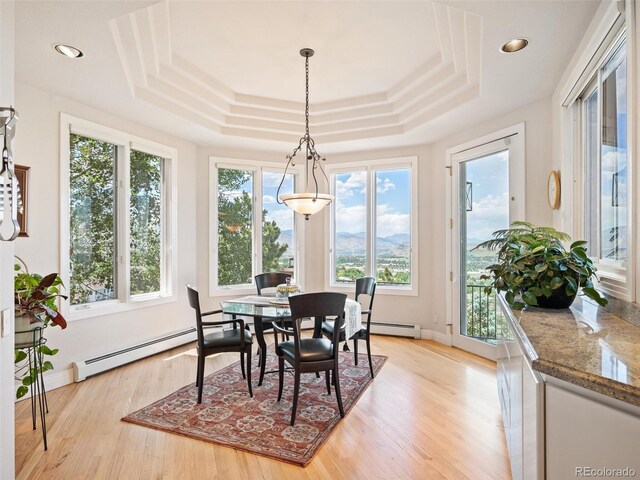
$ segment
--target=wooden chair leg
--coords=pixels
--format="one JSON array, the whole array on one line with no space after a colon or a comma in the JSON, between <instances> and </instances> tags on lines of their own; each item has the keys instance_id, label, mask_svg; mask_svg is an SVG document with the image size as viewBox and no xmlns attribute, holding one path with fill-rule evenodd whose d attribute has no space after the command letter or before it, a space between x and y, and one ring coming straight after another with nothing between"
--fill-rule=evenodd
<instances>
[{"instance_id":1,"label":"wooden chair leg","mask_svg":"<svg viewBox=\"0 0 640 480\"><path fill-rule=\"evenodd\" d=\"M204 375L205 361L205 357L202 355L198 355L198 378L197 382L198 386L198 396L197 403L200 404L202 403L203 379Z\"/></svg>"},{"instance_id":2,"label":"wooden chair leg","mask_svg":"<svg viewBox=\"0 0 640 480\"><path fill-rule=\"evenodd\" d=\"M330 377L330 370L326 370L325 373L325 379L326 383L327 393L329 395L331 394L331 390L330 385L331 384Z\"/></svg>"},{"instance_id":3,"label":"wooden chair leg","mask_svg":"<svg viewBox=\"0 0 640 480\"><path fill-rule=\"evenodd\" d=\"M246 379L245 369L244 360L245 353L244 352L240 352L240 361L241 371L243 379Z\"/></svg>"},{"instance_id":4,"label":"wooden chair leg","mask_svg":"<svg viewBox=\"0 0 640 480\"><path fill-rule=\"evenodd\" d=\"M358 363L358 338L357 336L353 338L354 350L354 354L355 364L357 367Z\"/></svg>"},{"instance_id":5,"label":"wooden chair leg","mask_svg":"<svg viewBox=\"0 0 640 480\"><path fill-rule=\"evenodd\" d=\"M336 363L334 371L334 379L335 383L334 386L336 394L339 410L341 419L342 418L344 418L344 413L341 395L340 388L338 371L338 367L337 363Z\"/></svg>"},{"instance_id":6,"label":"wooden chair leg","mask_svg":"<svg viewBox=\"0 0 640 480\"><path fill-rule=\"evenodd\" d=\"M252 388L251 366L251 361L252 353L253 352L249 351L246 356L247 360L247 380L250 397L253 397Z\"/></svg>"},{"instance_id":7,"label":"wooden chair leg","mask_svg":"<svg viewBox=\"0 0 640 480\"><path fill-rule=\"evenodd\" d=\"M370 342L370 336L371 335L367 334L366 339L366 343L368 358L370 369L372 379L373 377L374 379L374 371L372 363L371 349Z\"/></svg>"},{"instance_id":8,"label":"wooden chair leg","mask_svg":"<svg viewBox=\"0 0 640 480\"><path fill-rule=\"evenodd\" d=\"M292 410L291 421L289 425L294 426L295 422L297 407L298 398L300 385L300 373L297 369L295 372L294 390Z\"/></svg>"},{"instance_id":9,"label":"wooden chair leg","mask_svg":"<svg viewBox=\"0 0 640 480\"><path fill-rule=\"evenodd\" d=\"M200 355L198 355L197 364L196 384L196 388L197 387L199 386L200 378L200 370L201 368Z\"/></svg>"},{"instance_id":10,"label":"wooden chair leg","mask_svg":"<svg viewBox=\"0 0 640 480\"><path fill-rule=\"evenodd\" d=\"M266 369L266 362L267 354L266 349L263 350L261 349L259 361L260 369L258 386L261 386L263 382Z\"/></svg>"},{"instance_id":11,"label":"wooden chair leg","mask_svg":"<svg viewBox=\"0 0 640 480\"><path fill-rule=\"evenodd\" d=\"M279 387L277 401L279 402L281 399L283 390L284 372L284 358L280 357L278 358L279 366Z\"/></svg>"}]
</instances>

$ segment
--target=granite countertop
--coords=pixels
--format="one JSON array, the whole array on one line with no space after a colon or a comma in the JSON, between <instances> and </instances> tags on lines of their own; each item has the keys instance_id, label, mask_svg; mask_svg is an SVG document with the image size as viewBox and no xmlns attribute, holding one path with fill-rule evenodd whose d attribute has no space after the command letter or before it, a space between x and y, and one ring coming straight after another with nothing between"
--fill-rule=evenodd
<instances>
[{"instance_id":1,"label":"granite countertop","mask_svg":"<svg viewBox=\"0 0 640 480\"><path fill-rule=\"evenodd\" d=\"M528 308L521 311L505 309L532 362L533 369L545 374L622 401L640 407L640 327L636 307L621 307L620 301L613 301L609 307L603 308L586 299L578 298L570 309L556 310L536 308Z\"/></svg>"}]
</instances>

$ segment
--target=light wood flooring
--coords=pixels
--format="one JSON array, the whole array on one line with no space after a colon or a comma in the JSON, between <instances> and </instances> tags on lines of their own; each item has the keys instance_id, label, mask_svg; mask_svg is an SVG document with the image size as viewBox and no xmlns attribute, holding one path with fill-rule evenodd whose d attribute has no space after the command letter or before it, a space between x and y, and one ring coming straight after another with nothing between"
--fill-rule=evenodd
<instances>
[{"instance_id":1,"label":"light wood flooring","mask_svg":"<svg viewBox=\"0 0 640 480\"><path fill-rule=\"evenodd\" d=\"M230 479L336 479L385 479L509 479L510 475L496 386L495 364L465 352L430 341L374 336L372 353L388 356L388 361L352 410L338 426L310 464L304 468L220 446L142 427L120 421L123 416L153 402L194 381L196 370L196 358L193 344L163 353L48 393L50 412L47 416L49 451L43 452L40 428L32 430L29 401L16 404L16 470L18 479ZM237 354L224 354L207 360L206 374L238 360Z\"/></svg>"}]
</instances>

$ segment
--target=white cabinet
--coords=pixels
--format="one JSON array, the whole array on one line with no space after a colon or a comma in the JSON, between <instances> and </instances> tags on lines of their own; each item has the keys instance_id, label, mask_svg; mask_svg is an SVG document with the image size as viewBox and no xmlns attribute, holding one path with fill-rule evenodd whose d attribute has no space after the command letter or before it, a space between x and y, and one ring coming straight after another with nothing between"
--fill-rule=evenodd
<instances>
[{"instance_id":1,"label":"white cabinet","mask_svg":"<svg viewBox=\"0 0 640 480\"><path fill-rule=\"evenodd\" d=\"M524 479L544 479L544 437L545 433L544 424L544 383L540 375L533 371L527 359L523 356L522 369L522 442L523 454L522 463Z\"/></svg>"},{"instance_id":2,"label":"white cabinet","mask_svg":"<svg viewBox=\"0 0 640 480\"><path fill-rule=\"evenodd\" d=\"M502 411L506 440L510 458L512 478L516 480L535 480L544 479L544 385L539 374L533 371L512 328L508 325L498 331L502 333L497 350L498 354L497 363L498 388Z\"/></svg>"},{"instance_id":3,"label":"white cabinet","mask_svg":"<svg viewBox=\"0 0 640 480\"><path fill-rule=\"evenodd\" d=\"M546 402L546 460L547 476L548 480L588 477L612 478L617 477L634 477L640 474L640 416L631 408L621 405L616 405L615 401L592 392L567 384L560 386L554 384L559 381L548 378L545 386ZM615 473L618 468L621 472Z\"/></svg>"}]
</instances>

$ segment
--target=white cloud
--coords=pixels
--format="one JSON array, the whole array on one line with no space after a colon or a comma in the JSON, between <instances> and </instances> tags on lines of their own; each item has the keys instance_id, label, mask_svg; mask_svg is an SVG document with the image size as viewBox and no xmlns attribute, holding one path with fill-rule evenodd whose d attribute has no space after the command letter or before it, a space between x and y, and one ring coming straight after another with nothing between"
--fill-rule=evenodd
<instances>
[{"instance_id":1,"label":"white cloud","mask_svg":"<svg viewBox=\"0 0 640 480\"><path fill-rule=\"evenodd\" d=\"M380 193L385 193L391 190L395 190L396 189L395 185L389 177L382 179L378 176L376 180L377 188L377 192Z\"/></svg>"},{"instance_id":2,"label":"white cloud","mask_svg":"<svg viewBox=\"0 0 640 480\"><path fill-rule=\"evenodd\" d=\"M357 233L365 231L366 217L366 207L363 205L359 205L348 207L337 205L336 231L340 232Z\"/></svg>"},{"instance_id":3,"label":"white cloud","mask_svg":"<svg viewBox=\"0 0 640 480\"><path fill-rule=\"evenodd\" d=\"M263 186L268 187L278 187L282 178L283 174L275 172L263 172ZM283 184L283 190L287 186L291 186L292 182L293 174L288 173L286 178Z\"/></svg>"},{"instance_id":4,"label":"white cloud","mask_svg":"<svg viewBox=\"0 0 640 480\"><path fill-rule=\"evenodd\" d=\"M366 172L353 172L344 182L336 179L336 190L338 198L347 198L351 197L356 193L365 193L366 179Z\"/></svg>"},{"instance_id":5,"label":"white cloud","mask_svg":"<svg viewBox=\"0 0 640 480\"><path fill-rule=\"evenodd\" d=\"M263 204L271 204L276 203L276 199L274 196L268 195L264 195L263 198Z\"/></svg>"},{"instance_id":6,"label":"white cloud","mask_svg":"<svg viewBox=\"0 0 640 480\"><path fill-rule=\"evenodd\" d=\"M275 210L268 211L265 216L265 221L275 221L278 226L281 230L289 230L293 229L293 214L292 210L286 209L279 209Z\"/></svg>"},{"instance_id":7,"label":"white cloud","mask_svg":"<svg viewBox=\"0 0 640 480\"><path fill-rule=\"evenodd\" d=\"M509 196L507 191L499 195L494 195L490 194L478 200L473 202L472 211L467 212L468 226L467 234L469 238L482 239L487 239L491 238L491 234L496 230L508 227L509 221Z\"/></svg>"}]
</instances>

